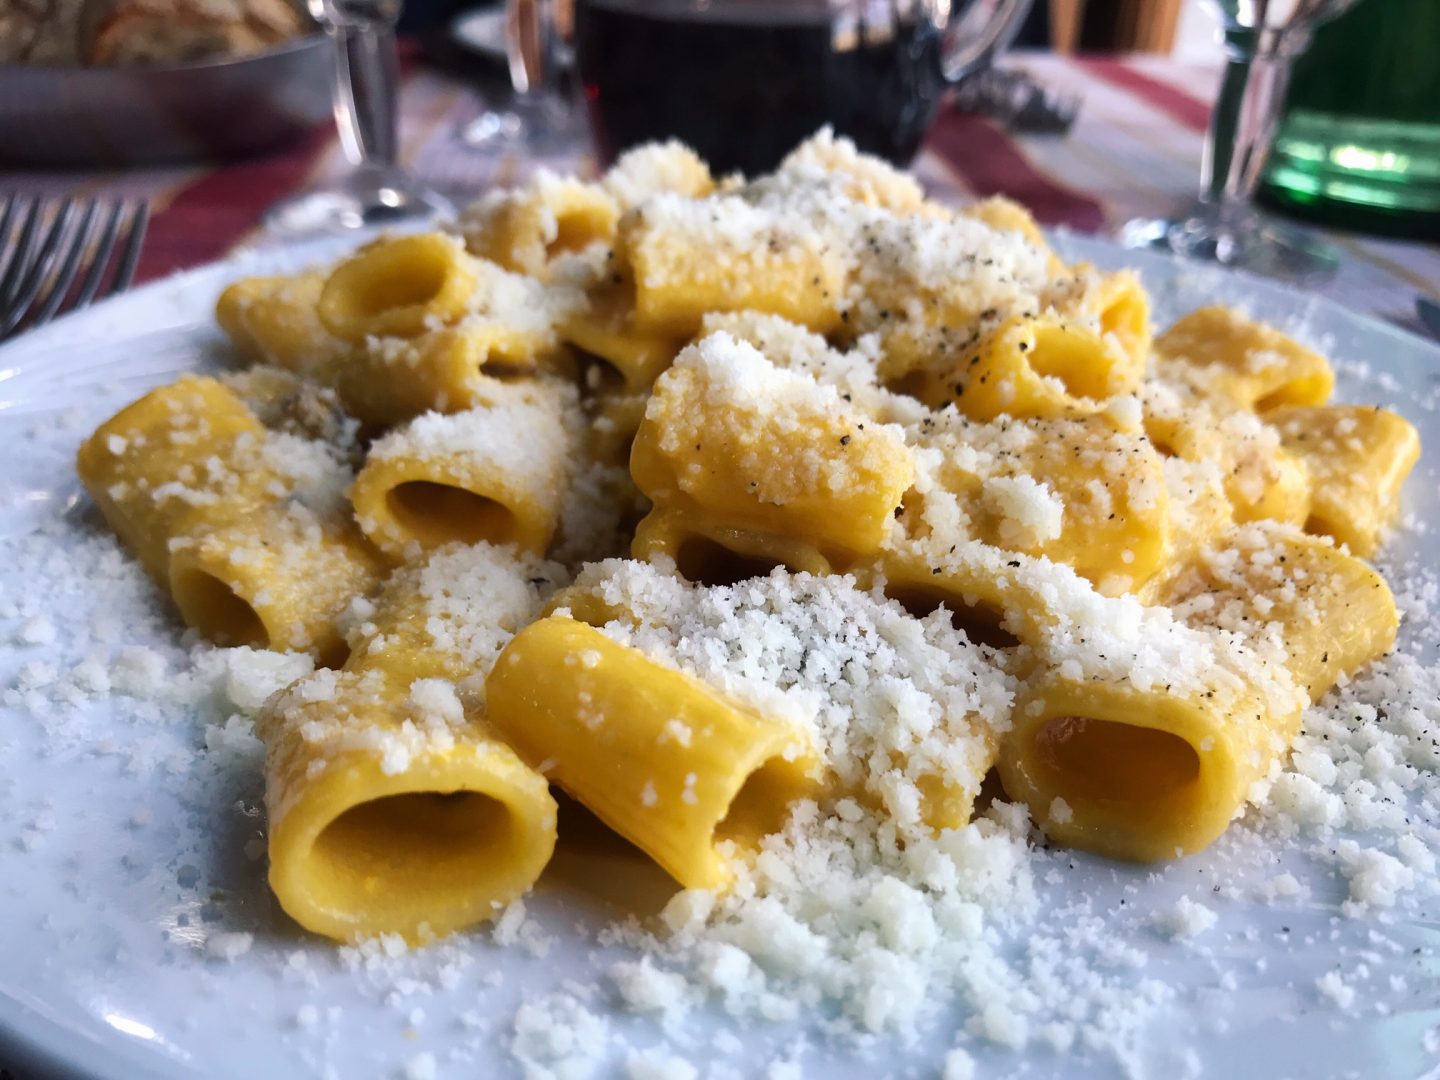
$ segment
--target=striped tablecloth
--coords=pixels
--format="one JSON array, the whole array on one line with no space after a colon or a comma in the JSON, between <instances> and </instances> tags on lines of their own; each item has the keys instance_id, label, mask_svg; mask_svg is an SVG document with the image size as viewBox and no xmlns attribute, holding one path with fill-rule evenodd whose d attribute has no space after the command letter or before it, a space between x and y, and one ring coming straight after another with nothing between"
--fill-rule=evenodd
<instances>
[{"instance_id":1,"label":"striped tablecloth","mask_svg":"<svg viewBox=\"0 0 1440 1080\"><path fill-rule=\"evenodd\" d=\"M950 109L942 114L914 168L937 197L958 200L1001 192L1030 206L1042 223L1087 232L1112 230L1134 216L1170 213L1195 191L1209 106L1219 85L1219 68L1155 57L1065 57L1019 54L1005 62L1030 69L1044 83L1084 96L1079 120L1067 136L1013 136L991 122ZM332 131L319 129L301 145L276 156L220 167L179 168L123 173L0 173L0 191L103 191L151 196L156 210L139 273L146 280L215 259L240 246L267 242L259 224L263 210L276 199L347 168ZM466 147L454 137L458 127L484 107L472 87L410 64L402 92L402 153L408 164L439 186L464 196L519 177L537 162L519 153L482 153ZM1332 233L1346 256L1340 275L1321 290L1348 305L1414 328L1414 296L1421 291L1440 299L1440 247ZM578 144L542 162L564 170L594 168Z\"/></svg>"}]
</instances>

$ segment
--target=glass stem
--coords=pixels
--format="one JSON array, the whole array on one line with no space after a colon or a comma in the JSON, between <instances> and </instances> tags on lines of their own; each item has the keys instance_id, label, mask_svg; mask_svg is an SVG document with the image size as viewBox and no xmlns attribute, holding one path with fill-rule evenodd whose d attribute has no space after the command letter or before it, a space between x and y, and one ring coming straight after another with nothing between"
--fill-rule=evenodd
<instances>
[{"instance_id":1,"label":"glass stem","mask_svg":"<svg viewBox=\"0 0 1440 1080\"><path fill-rule=\"evenodd\" d=\"M337 22L330 27L336 46L336 76L334 110L342 148L348 160L357 167L385 171L398 162L398 60L393 22L378 17L372 20Z\"/></svg>"},{"instance_id":2,"label":"glass stem","mask_svg":"<svg viewBox=\"0 0 1440 1080\"><path fill-rule=\"evenodd\" d=\"M1239 28L1225 31L1227 64L1219 97L1213 112L1202 163L1201 200L1223 209L1247 205L1258 184L1275 131L1293 56L1305 43L1296 36Z\"/></svg>"}]
</instances>

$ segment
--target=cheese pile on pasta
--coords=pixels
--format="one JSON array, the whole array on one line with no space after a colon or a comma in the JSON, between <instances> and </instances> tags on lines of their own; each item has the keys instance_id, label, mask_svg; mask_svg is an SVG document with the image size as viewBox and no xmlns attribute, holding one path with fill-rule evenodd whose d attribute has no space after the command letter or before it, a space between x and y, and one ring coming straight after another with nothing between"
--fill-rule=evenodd
<instances>
[{"instance_id":1,"label":"cheese pile on pasta","mask_svg":"<svg viewBox=\"0 0 1440 1080\"><path fill-rule=\"evenodd\" d=\"M1386 582L1368 565L1420 450L1414 428L1388 411L1328 404L1334 375L1323 356L1226 308L1200 309L1152 339L1147 299L1136 276L1063 263L1020 207L995 198L956 211L928 201L912 179L821 132L765 178L720 180L679 144L638 148L595 183L547 175L483 198L457 232L382 237L327 269L236 281L220 298L217 318L251 368L159 388L110 419L80 450L79 473L109 523L198 631L218 643L311 653L324 666L271 699L263 710L271 884L286 910L308 928L341 939L390 931L418 941L490 918L537 881L556 842L556 784L690 888L718 890L791 815L869 815L899 840L964 827L990 771L1054 841L1129 860L1172 859L1210 844L1282 764L1308 704L1394 643L1398 615Z\"/></svg>"}]
</instances>

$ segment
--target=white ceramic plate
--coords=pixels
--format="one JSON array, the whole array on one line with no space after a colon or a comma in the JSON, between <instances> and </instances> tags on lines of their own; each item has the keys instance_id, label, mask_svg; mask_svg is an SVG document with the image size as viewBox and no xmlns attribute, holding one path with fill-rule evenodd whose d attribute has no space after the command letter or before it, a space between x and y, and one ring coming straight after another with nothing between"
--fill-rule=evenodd
<instances>
[{"instance_id":1,"label":"white ceramic plate","mask_svg":"<svg viewBox=\"0 0 1440 1080\"><path fill-rule=\"evenodd\" d=\"M108 1077L235 1077L423 1075L433 1060L440 1075L520 1075L510 1051L517 1005L558 991L581 996L609 1028L608 1072L621 1069L627 1050L662 1041L653 1023L618 1010L603 970L625 950L593 948L594 931L635 905L652 911L665 883L623 851L567 852L529 903L529 929L503 947L481 932L391 960L342 959L331 944L303 934L281 914L266 889L254 758L206 755L201 708L147 708L113 695L37 715L23 702L0 705L0 1066ZM1060 1054L1036 1041L1021 1054L969 1040L982 1075L1147 1075L1416 1077L1440 1062L1440 922L1424 906L1434 880L1421 881L1397 914L1341 918L1342 880L1289 851L1273 859L1250 838L1170 866L1140 869L1082 857L1055 860L1057 884L1037 878L1049 917L1000 949L1012 957L1084 914L1101 919L1139 967L1100 967L1113 987L1163 985L1162 1002L1143 1011L1130 1057L1077 1047ZM0 349L0 678L0 693L15 685L24 665L48 664L63 672L84 661L81 636L173 648L177 635L143 585L135 589L134 616L97 627L95 589L56 577L56 565L102 566L109 548L72 472L77 441L124 403L182 371L217 365L221 342L209 318L218 289L240 273L298 265L325 252L313 247L201 270L141 289ZM1433 530L1400 535L1387 562L1439 563L1440 347L1282 287L1062 237L1069 251L1107 266L1139 265L1157 305L1157 322L1219 297L1300 332L1341 361L1340 400L1386 403L1420 426L1429 452L1407 487L1408 512ZM912 1039L884 1039L860 1049L815 1038L818 1022L769 1028L745 1024L738 1043L710 1038L733 1022L703 1009L670 1039L676 1054L744 1076L775 1060L794 1060L816 1075L932 1075L969 1013L954 1007ZM1202 897L1220 922L1192 942L1173 942L1152 929L1144 911L1170 909L1181 895ZM1308 898L1265 904L1253 900L1253 886L1287 867L1313 887ZM1336 969L1358 997L1343 1010L1316 991L1316 979ZM240 942L233 933L253 934L251 948L225 960ZM1417 823L1437 810L1414 805Z\"/></svg>"}]
</instances>

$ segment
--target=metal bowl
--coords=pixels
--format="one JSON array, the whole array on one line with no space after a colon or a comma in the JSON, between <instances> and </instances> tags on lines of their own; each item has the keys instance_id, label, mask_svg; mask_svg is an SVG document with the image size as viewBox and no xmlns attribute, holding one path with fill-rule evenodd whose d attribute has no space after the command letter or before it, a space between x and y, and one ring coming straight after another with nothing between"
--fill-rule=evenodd
<instances>
[{"instance_id":1,"label":"metal bowl","mask_svg":"<svg viewBox=\"0 0 1440 1080\"><path fill-rule=\"evenodd\" d=\"M333 72L332 47L323 34L314 34L244 57L147 68L94 68L0 65L0 166L117 166L233 159L280 147L301 137L330 115Z\"/></svg>"}]
</instances>

